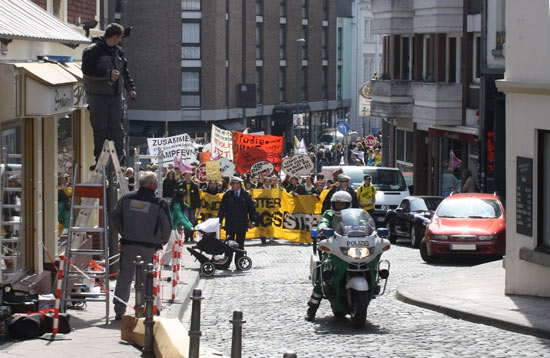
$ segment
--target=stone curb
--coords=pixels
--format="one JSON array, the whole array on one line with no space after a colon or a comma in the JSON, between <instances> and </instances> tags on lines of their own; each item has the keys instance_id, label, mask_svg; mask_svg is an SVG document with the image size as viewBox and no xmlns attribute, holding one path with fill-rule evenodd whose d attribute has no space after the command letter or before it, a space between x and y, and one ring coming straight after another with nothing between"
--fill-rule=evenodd
<instances>
[{"instance_id":1,"label":"stone curb","mask_svg":"<svg viewBox=\"0 0 550 358\"><path fill-rule=\"evenodd\" d=\"M481 311L473 310L466 311L451 305L443 305L436 300L425 298L420 298L411 293L406 287L398 287L396 294L396 298L400 301L444 314L456 319L460 319L476 323L484 324L502 329L546 339L550 339L550 330L543 329L525 325L514 322L505 317L497 315L491 315Z\"/></svg>"}]
</instances>

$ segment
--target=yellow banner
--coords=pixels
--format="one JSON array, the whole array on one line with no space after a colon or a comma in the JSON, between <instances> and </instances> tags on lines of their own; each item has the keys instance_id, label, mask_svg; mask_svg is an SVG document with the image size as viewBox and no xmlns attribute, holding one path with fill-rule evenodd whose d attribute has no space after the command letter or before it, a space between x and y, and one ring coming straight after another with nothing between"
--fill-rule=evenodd
<instances>
[{"instance_id":1,"label":"yellow banner","mask_svg":"<svg viewBox=\"0 0 550 358\"><path fill-rule=\"evenodd\" d=\"M317 197L309 195L294 196L286 191L277 189L253 189L250 192L254 200L257 213L257 227L248 230L245 238L249 239L263 237L272 237L296 242L305 243L311 242L311 229L316 227L320 219L320 203L323 203ZM211 217L217 217L219 208L223 194L211 195L213 194L201 193L201 211L199 223ZM221 231L221 238L225 237L225 232Z\"/></svg>"}]
</instances>

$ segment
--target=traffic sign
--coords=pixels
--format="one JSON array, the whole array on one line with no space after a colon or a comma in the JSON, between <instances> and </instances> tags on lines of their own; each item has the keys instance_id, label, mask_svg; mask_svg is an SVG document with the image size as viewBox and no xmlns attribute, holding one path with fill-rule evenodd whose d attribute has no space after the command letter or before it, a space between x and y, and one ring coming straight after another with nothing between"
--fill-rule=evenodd
<instances>
[{"instance_id":1,"label":"traffic sign","mask_svg":"<svg viewBox=\"0 0 550 358\"><path fill-rule=\"evenodd\" d=\"M196 178L201 182L206 182L206 163L201 163L196 170Z\"/></svg>"},{"instance_id":2,"label":"traffic sign","mask_svg":"<svg viewBox=\"0 0 550 358\"><path fill-rule=\"evenodd\" d=\"M349 133L350 129L349 125L347 122L341 121L339 123L338 121L337 127L338 131L344 135L346 135Z\"/></svg>"},{"instance_id":3,"label":"traffic sign","mask_svg":"<svg viewBox=\"0 0 550 358\"><path fill-rule=\"evenodd\" d=\"M372 135L370 135L365 138L366 145L369 147L373 147L376 143L375 137Z\"/></svg>"}]
</instances>

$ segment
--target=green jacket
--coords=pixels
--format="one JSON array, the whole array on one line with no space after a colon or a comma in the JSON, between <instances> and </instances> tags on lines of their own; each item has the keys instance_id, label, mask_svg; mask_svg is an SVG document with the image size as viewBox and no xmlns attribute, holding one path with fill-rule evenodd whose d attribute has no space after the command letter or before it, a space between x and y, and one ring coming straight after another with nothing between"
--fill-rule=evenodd
<instances>
[{"instance_id":1,"label":"green jacket","mask_svg":"<svg viewBox=\"0 0 550 358\"><path fill-rule=\"evenodd\" d=\"M175 203L171 212L172 229L177 230L178 223L181 223L184 228L185 229L190 230L193 228L193 224L190 221L183 213L183 209L181 203L177 202L178 203Z\"/></svg>"},{"instance_id":2,"label":"green jacket","mask_svg":"<svg viewBox=\"0 0 550 358\"><path fill-rule=\"evenodd\" d=\"M332 225L334 214L333 210L326 210L323 214L318 225L318 229L320 233L322 229L329 228L333 228Z\"/></svg>"}]
</instances>

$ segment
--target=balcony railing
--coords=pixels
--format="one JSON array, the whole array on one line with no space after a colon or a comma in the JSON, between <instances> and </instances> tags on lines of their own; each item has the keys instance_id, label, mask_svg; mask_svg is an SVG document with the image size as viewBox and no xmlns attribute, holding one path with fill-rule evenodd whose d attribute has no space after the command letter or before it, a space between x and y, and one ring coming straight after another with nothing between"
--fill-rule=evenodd
<instances>
[{"instance_id":1,"label":"balcony railing","mask_svg":"<svg viewBox=\"0 0 550 358\"><path fill-rule=\"evenodd\" d=\"M401 80L373 80L371 83L371 94L372 98L371 107L371 115L386 118L412 118L412 111L413 99L411 89L411 81Z\"/></svg>"},{"instance_id":2,"label":"balcony railing","mask_svg":"<svg viewBox=\"0 0 550 358\"><path fill-rule=\"evenodd\" d=\"M419 123L431 125L462 125L462 85L455 83L433 82L412 82L412 92L414 100L413 111L413 121Z\"/></svg>"}]
</instances>

